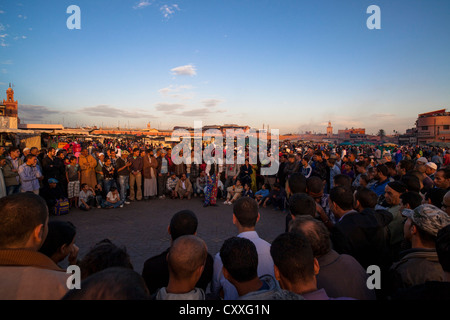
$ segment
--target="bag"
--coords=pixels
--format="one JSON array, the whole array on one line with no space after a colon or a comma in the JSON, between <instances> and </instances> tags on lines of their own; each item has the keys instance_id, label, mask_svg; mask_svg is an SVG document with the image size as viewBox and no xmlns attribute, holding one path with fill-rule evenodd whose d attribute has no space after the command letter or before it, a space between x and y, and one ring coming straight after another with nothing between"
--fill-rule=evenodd
<instances>
[{"instance_id":1,"label":"bag","mask_svg":"<svg viewBox=\"0 0 450 320\"><path fill-rule=\"evenodd\" d=\"M70 210L69 204L69 200L65 198L66 199L58 200L57 201L54 207L54 212L52 213L56 216L65 215L69 213L69 208Z\"/></svg>"}]
</instances>

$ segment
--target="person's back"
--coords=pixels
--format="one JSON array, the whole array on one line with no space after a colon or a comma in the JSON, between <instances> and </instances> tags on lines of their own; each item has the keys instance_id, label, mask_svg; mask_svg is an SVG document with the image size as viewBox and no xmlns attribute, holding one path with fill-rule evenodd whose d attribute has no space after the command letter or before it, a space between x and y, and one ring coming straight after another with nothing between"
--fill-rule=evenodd
<instances>
[{"instance_id":1,"label":"person's back","mask_svg":"<svg viewBox=\"0 0 450 320\"><path fill-rule=\"evenodd\" d=\"M233 207L233 222L238 229L238 237L246 238L252 241L256 247L258 258L257 274L260 276L267 274L274 276L273 265L273 261L270 254L270 243L260 238L255 230L255 226L260 217L256 200L246 197L237 200ZM238 298L236 289L231 283L224 278L222 271L222 261L219 253L217 253L214 259L214 272L211 287L212 293L218 295L223 288L223 298L227 300L232 300Z\"/></svg>"},{"instance_id":2,"label":"person's back","mask_svg":"<svg viewBox=\"0 0 450 320\"><path fill-rule=\"evenodd\" d=\"M142 277L143 277L149 290L150 294L154 294L161 288L167 286L169 279L169 271L167 258L170 248L168 248L161 253L150 258L145 261L142 273ZM195 213L189 210L183 210L176 213L171 219L168 229L172 242L184 235L195 235L198 227L198 221ZM206 290L212 278L213 272L213 258L209 252L207 256L204 270L196 286L201 289Z\"/></svg>"},{"instance_id":3,"label":"person's back","mask_svg":"<svg viewBox=\"0 0 450 320\"><path fill-rule=\"evenodd\" d=\"M207 248L205 242L195 235L186 235L177 238L173 243L167 256L169 272L169 281L166 287L162 287L157 293L155 299L158 300L205 300L206 296L204 290L195 286L202 274L205 266L207 255Z\"/></svg>"},{"instance_id":4,"label":"person's back","mask_svg":"<svg viewBox=\"0 0 450 320\"><path fill-rule=\"evenodd\" d=\"M354 257L346 254L340 254L331 248L331 242L329 232L327 228L322 222L308 216L303 216L295 220L290 226L289 232L300 232L306 236L310 243L314 254L320 266L320 272L316 275L318 289L325 289L328 296L333 298L344 297L349 297L361 300L372 300L376 299L376 295L374 291L369 289L366 284L368 276L365 269L361 265Z\"/></svg>"},{"instance_id":5,"label":"person's back","mask_svg":"<svg viewBox=\"0 0 450 320\"><path fill-rule=\"evenodd\" d=\"M220 257L223 262L223 268L224 276L236 289L237 295L233 300L303 300L302 296L286 290L281 289L280 285L272 275L268 275L258 276L257 272L258 256L255 245L249 239L238 237L233 237L224 241L219 253Z\"/></svg>"},{"instance_id":6,"label":"person's back","mask_svg":"<svg viewBox=\"0 0 450 320\"><path fill-rule=\"evenodd\" d=\"M383 268L388 268L392 262L389 257L389 243L388 226L393 218L392 214L386 210L374 210L377 200L375 192L366 188L361 188L355 193L356 207L359 212L350 213L336 225L333 234L334 248L337 252L352 255L365 269L371 265L377 265ZM335 241L339 233L341 241Z\"/></svg>"},{"instance_id":7,"label":"person's back","mask_svg":"<svg viewBox=\"0 0 450 320\"><path fill-rule=\"evenodd\" d=\"M433 205L425 204L418 207L413 210L405 209L402 214L407 218L404 228L404 235L406 240L411 242L411 248L401 253L401 259L394 263L390 270L391 287L389 292L394 293L399 289L411 287L415 285L423 284L427 281L443 281L444 277L444 272L439 262L436 250L436 238L439 230L450 224L450 217L443 211Z\"/></svg>"},{"instance_id":8,"label":"person's back","mask_svg":"<svg viewBox=\"0 0 450 320\"><path fill-rule=\"evenodd\" d=\"M48 223L48 210L44 200L33 193L20 193L0 199L0 300L58 300L68 291L67 282L69 275L55 264L51 259L38 251L47 237Z\"/></svg>"}]
</instances>

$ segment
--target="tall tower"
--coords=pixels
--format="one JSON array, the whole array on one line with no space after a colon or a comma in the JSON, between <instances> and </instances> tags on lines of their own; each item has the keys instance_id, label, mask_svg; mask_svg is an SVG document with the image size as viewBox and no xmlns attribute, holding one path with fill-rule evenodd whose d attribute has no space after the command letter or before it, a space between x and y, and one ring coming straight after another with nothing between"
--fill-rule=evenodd
<instances>
[{"instance_id":1,"label":"tall tower","mask_svg":"<svg viewBox=\"0 0 450 320\"><path fill-rule=\"evenodd\" d=\"M12 117L18 117L18 101L14 101L14 91L11 87L11 83L6 91L6 99L7 100L3 99L3 104L5 107L5 116Z\"/></svg>"},{"instance_id":2,"label":"tall tower","mask_svg":"<svg viewBox=\"0 0 450 320\"><path fill-rule=\"evenodd\" d=\"M333 132L333 127L331 125L331 121L328 122L327 133L327 138L332 138Z\"/></svg>"}]
</instances>

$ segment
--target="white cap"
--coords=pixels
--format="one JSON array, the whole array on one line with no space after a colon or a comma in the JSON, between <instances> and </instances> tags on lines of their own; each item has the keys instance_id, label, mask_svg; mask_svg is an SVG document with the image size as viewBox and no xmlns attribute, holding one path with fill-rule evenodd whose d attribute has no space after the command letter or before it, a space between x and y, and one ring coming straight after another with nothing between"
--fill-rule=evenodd
<instances>
[{"instance_id":1,"label":"white cap","mask_svg":"<svg viewBox=\"0 0 450 320\"><path fill-rule=\"evenodd\" d=\"M417 159L417 162L420 162L424 164L428 163L428 161L425 157L421 157Z\"/></svg>"},{"instance_id":2,"label":"white cap","mask_svg":"<svg viewBox=\"0 0 450 320\"><path fill-rule=\"evenodd\" d=\"M427 166L435 170L437 170L437 165L433 162L427 162L426 165Z\"/></svg>"}]
</instances>

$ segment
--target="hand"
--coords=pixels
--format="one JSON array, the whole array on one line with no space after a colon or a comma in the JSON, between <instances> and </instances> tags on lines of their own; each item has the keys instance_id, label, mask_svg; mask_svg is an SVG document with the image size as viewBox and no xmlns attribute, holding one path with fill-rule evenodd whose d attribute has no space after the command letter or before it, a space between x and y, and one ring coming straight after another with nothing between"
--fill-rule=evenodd
<instances>
[{"instance_id":1,"label":"hand","mask_svg":"<svg viewBox=\"0 0 450 320\"><path fill-rule=\"evenodd\" d=\"M79 251L79 247L74 244L72 247L72 249L69 254L68 259L69 264L72 265L76 265L77 261L77 259Z\"/></svg>"}]
</instances>

